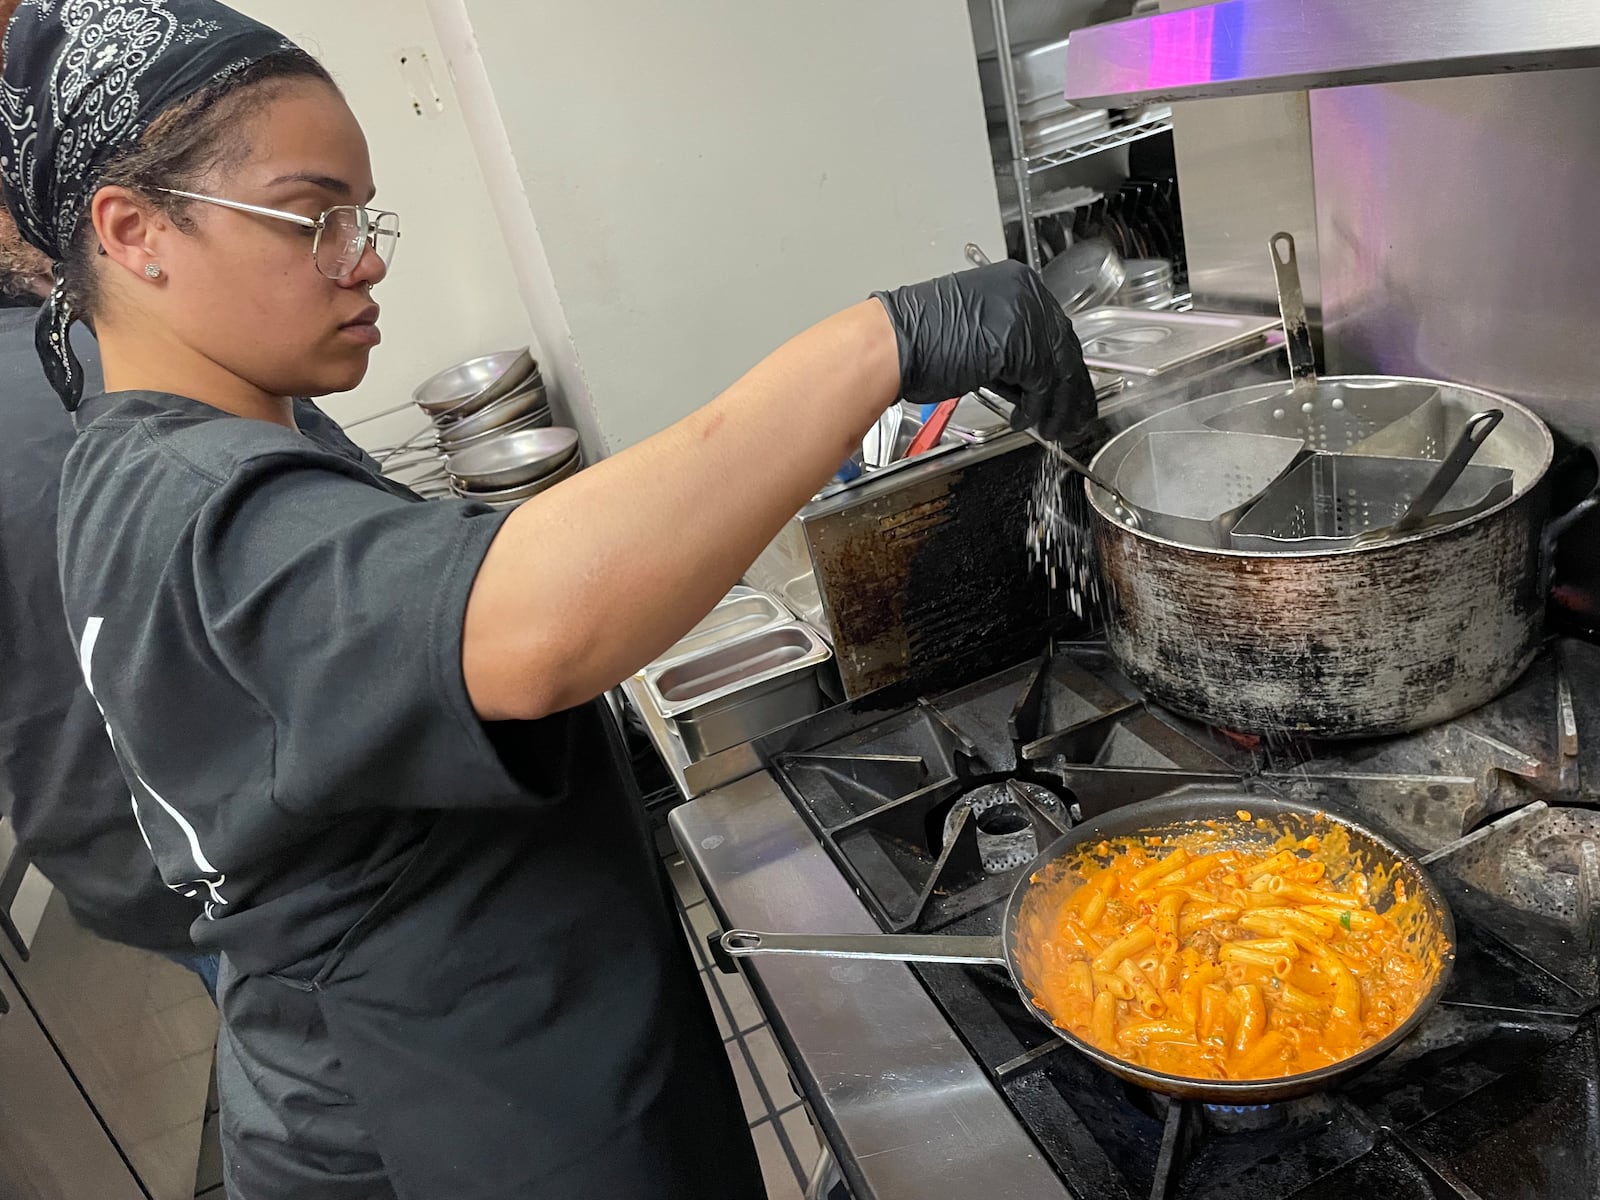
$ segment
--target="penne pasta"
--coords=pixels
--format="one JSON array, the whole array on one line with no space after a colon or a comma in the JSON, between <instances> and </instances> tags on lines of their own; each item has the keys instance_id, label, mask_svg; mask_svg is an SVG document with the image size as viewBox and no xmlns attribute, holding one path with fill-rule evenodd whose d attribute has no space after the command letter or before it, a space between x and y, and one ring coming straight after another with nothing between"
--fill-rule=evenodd
<instances>
[{"instance_id":1,"label":"penne pasta","mask_svg":"<svg viewBox=\"0 0 1600 1200\"><path fill-rule=\"evenodd\" d=\"M1213 870L1226 864L1229 856L1223 853L1209 853L1193 858L1182 869L1171 876L1163 877L1160 881L1163 887L1202 882Z\"/></svg>"},{"instance_id":2,"label":"penne pasta","mask_svg":"<svg viewBox=\"0 0 1600 1200\"><path fill-rule=\"evenodd\" d=\"M1166 1011L1165 1005L1157 991L1148 980L1132 963L1125 959L1117 968L1117 973L1134 989L1134 998L1140 1009L1146 1017L1155 1018L1163 1016Z\"/></svg>"},{"instance_id":3,"label":"penne pasta","mask_svg":"<svg viewBox=\"0 0 1600 1200\"><path fill-rule=\"evenodd\" d=\"M1069 886L1035 919L1026 918L1018 940L1037 939L1039 978L1028 983L1037 1003L1064 1029L1125 1060L1197 1079L1269 1079L1315 1069L1357 1053L1406 1018L1431 978L1395 913L1379 915L1369 898L1387 889L1386 902L1400 904L1386 879L1377 887L1363 872L1344 867L1332 878L1315 837L1256 853L1217 849L1202 839L1167 849L1159 839L1122 838L1095 846L1097 866L1080 885ZM1330 837L1326 852L1338 855L1340 846Z\"/></svg>"},{"instance_id":4,"label":"penne pasta","mask_svg":"<svg viewBox=\"0 0 1600 1200\"><path fill-rule=\"evenodd\" d=\"M1262 1035L1252 1048L1239 1057L1235 1065L1241 1076L1251 1078L1282 1074L1282 1057L1288 1045L1284 1032L1269 1030ZM1278 1063L1279 1070L1269 1069L1275 1059Z\"/></svg>"},{"instance_id":5,"label":"penne pasta","mask_svg":"<svg viewBox=\"0 0 1600 1200\"><path fill-rule=\"evenodd\" d=\"M1302 860L1298 865L1291 869L1289 873L1296 882L1314 884L1324 878L1326 871L1326 866L1323 862L1316 860Z\"/></svg>"},{"instance_id":6,"label":"penne pasta","mask_svg":"<svg viewBox=\"0 0 1600 1200\"><path fill-rule=\"evenodd\" d=\"M1343 910L1362 908L1363 901L1360 897L1347 893L1336 892L1285 880L1280 880L1281 885L1277 890L1279 894L1297 904L1323 906Z\"/></svg>"},{"instance_id":7,"label":"penne pasta","mask_svg":"<svg viewBox=\"0 0 1600 1200\"><path fill-rule=\"evenodd\" d=\"M1286 980L1280 980L1278 986L1269 996L1269 1007L1276 1005L1302 1015L1327 1012L1328 1006L1325 1001L1301 990Z\"/></svg>"},{"instance_id":8,"label":"penne pasta","mask_svg":"<svg viewBox=\"0 0 1600 1200\"><path fill-rule=\"evenodd\" d=\"M1220 1046L1225 1044L1227 1037L1228 991L1213 985L1205 985L1200 992L1200 1017L1197 1030L1202 1040Z\"/></svg>"},{"instance_id":9,"label":"penne pasta","mask_svg":"<svg viewBox=\"0 0 1600 1200\"><path fill-rule=\"evenodd\" d=\"M1129 881L1130 890L1137 892L1148 887L1162 876L1186 864L1189 859L1188 851L1180 847L1166 857L1153 863L1134 874Z\"/></svg>"},{"instance_id":10,"label":"penne pasta","mask_svg":"<svg viewBox=\"0 0 1600 1200\"><path fill-rule=\"evenodd\" d=\"M1255 908L1240 917L1239 924L1248 930L1277 937L1290 936L1302 936L1324 942L1332 937L1337 925L1321 918L1293 908L1282 907Z\"/></svg>"},{"instance_id":11,"label":"penne pasta","mask_svg":"<svg viewBox=\"0 0 1600 1200\"><path fill-rule=\"evenodd\" d=\"M1119 975L1092 971L1092 976L1097 1000L1100 993L1109 993L1115 1000L1128 1001L1134 1000L1135 994L1132 984Z\"/></svg>"},{"instance_id":12,"label":"penne pasta","mask_svg":"<svg viewBox=\"0 0 1600 1200\"><path fill-rule=\"evenodd\" d=\"M1231 905L1212 904L1204 906L1197 905L1189 906L1180 914L1179 929L1180 936L1217 923L1236 919L1240 914L1240 909Z\"/></svg>"},{"instance_id":13,"label":"penne pasta","mask_svg":"<svg viewBox=\"0 0 1600 1200\"><path fill-rule=\"evenodd\" d=\"M1157 905L1156 924L1158 932L1168 934L1176 938L1179 932L1179 915L1188 898L1182 891L1166 891L1161 894Z\"/></svg>"},{"instance_id":14,"label":"penne pasta","mask_svg":"<svg viewBox=\"0 0 1600 1200\"><path fill-rule=\"evenodd\" d=\"M1146 925L1140 925L1108 944L1096 956L1093 961L1093 966L1096 971L1108 972L1113 971L1127 958L1153 945L1156 939L1156 931Z\"/></svg>"},{"instance_id":15,"label":"penne pasta","mask_svg":"<svg viewBox=\"0 0 1600 1200\"><path fill-rule=\"evenodd\" d=\"M1289 973L1293 964L1288 956L1258 949L1252 943L1235 942L1222 946L1220 956L1224 962L1259 967L1279 978L1285 978Z\"/></svg>"},{"instance_id":16,"label":"penne pasta","mask_svg":"<svg viewBox=\"0 0 1600 1200\"><path fill-rule=\"evenodd\" d=\"M1086 1002L1093 1002L1094 990L1091 965L1086 961L1078 960L1069 964L1066 974L1067 985L1070 992Z\"/></svg>"},{"instance_id":17,"label":"penne pasta","mask_svg":"<svg viewBox=\"0 0 1600 1200\"><path fill-rule=\"evenodd\" d=\"M1290 868L1298 859L1292 850L1284 850L1242 871L1243 878L1248 883L1263 875L1277 873Z\"/></svg>"},{"instance_id":18,"label":"penne pasta","mask_svg":"<svg viewBox=\"0 0 1600 1200\"><path fill-rule=\"evenodd\" d=\"M1126 1041L1138 1044L1147 1044L1153 1041L1184 1041L1191 1042L1195 1040L1193 1028L1175 1020L1152 1020L1129 1024L1121 1029L1117 1035L1119 1041Z\"/></svg>"},{"instance_id":19,"label":"penne pasta","mask_svg":"<svg viewBox=\"0 0 1600 1200\"><path fill-rule=\"evenodd\" d=\"M1245 984L1233 990L1238 998L1239 1018L1232 1045L1235 1055L1242 1055L1248 1052L1266 1030L1266 1005L1261 989L1255 984Z\"/></svg>"},{"instance_id":20,"label":"penne pasta","mask_svg":"<svg viewBox=\"0 0 1600 1200\"><path fill-rule=\"evenodd\" d=\"M1337 908L1333 906L1309 905L1303 911L1332 922L1349 931L1370 932L1379 928L1384 924L1384 918L1379 914L1366 910Z\"/></svg>"},{"instance_id":21,"label":"penne pasta","mask_svg":"<svg viewBox=\"0 0 1600 1200\"><path fill-rule=\"evenodd\" d=\"M1072 916L1068 915L1062 918L1060 923L1064 931L1076 939L1083 948L1090 954L1099 954L1102 948L1102 942L1091 933L1082 923Z\"/></svg>"},{"instance_id":22,"label":"penne pasta","mask_svg":"<svg viewBox=\"0 0 1600 1200\"><path fill-rule=\"evenodd\" d=\"M1103 991L1095 998L1090 1023L1090 1039L1093 1043L1106 1049L1113 1049L1116 1044L1115 1022L1117 1000L1108 992Z\"/></svg>"}]
</instances>

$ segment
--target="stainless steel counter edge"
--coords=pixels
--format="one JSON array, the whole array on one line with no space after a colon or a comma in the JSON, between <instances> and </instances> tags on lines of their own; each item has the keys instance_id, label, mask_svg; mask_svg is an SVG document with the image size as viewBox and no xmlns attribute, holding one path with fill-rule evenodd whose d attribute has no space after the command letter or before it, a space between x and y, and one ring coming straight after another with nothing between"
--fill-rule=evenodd
<instances>
[{"instance_id":1,"label":"stainless steel counter edge","mask_svg":"<svg viewBox=\"0 0 1600 1200\"><path fill-rule=\"evenodd\" d=\"M838 1157L858 1200L933 1200L982 1196L987 1200L1062 1200L1070 1194L910 969L898 963L769 958L744 967L815 1116ZM775 780L764 771L718 789L673 811L668 820L675 838L700 879L723 926L792 932L879 932L872 918Z\"/></svg>"}]
</instances>

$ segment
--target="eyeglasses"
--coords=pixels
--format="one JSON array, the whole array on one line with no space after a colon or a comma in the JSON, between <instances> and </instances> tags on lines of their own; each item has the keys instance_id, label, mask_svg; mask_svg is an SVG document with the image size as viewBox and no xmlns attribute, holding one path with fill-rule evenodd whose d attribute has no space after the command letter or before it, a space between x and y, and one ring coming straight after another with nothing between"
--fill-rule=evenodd
<instances>
[{"instance_id":1,"label":"eyeglasses","mask_svg":"<svg viewBox=\"0 0 1600 1200\"><path fill-rule=\"evenodd\" d=\"M356 270L369 245L374 250L387 268L392 264L400 235L398 214L389 211L371 210L364 206L348 205L330 207L314 219L298 214L192 192L162 188L157 191L246 213L282 220L315 230L312 252L318 271L335 281L347 278Z\"/></svg>"}]
</instances>

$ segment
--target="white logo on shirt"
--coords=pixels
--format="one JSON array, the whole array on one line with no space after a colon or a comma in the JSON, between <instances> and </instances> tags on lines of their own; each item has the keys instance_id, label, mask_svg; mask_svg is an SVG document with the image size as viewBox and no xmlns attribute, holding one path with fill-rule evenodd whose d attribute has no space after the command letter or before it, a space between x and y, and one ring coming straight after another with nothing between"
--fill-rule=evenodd
<instances>
[{"instance_id":1,"label":"white logo on shirt","mask_svg":"<svg viewBox=\"0 0 1600 1200\"><path fill-rule=\"evenodd\" d=\"M214 918L213 907L229 903L218 890L226 881L226 876L211 863L200 844L197 832L191 823L149 784L118 743L108 718L104 725L114 751L141 788L177 825L186 839L192 860L202 874L188 884L168 884L171 888L187 897L196 897L200 887L206 888L210 898L205 904L205 917ZM80 645L79 660L86 687L105 718L106 714L95 693L92 675L92 658L103 623L103 617L92 617L87 621ZM131 799L136 820L149 849L151 845L140 811L138 796L134 794Z\"/></svg>"}]
</instances>

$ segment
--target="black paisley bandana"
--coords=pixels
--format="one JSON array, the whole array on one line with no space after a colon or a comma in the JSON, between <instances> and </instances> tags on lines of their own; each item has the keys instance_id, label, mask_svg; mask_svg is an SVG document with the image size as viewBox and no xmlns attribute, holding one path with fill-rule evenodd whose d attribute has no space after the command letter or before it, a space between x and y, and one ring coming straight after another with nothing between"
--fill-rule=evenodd
<instances>
[{"instance_id":1,"label":"black paisley bandana","mask_svg":"<svg viewBox=\"0 0 1600 1200\"><path fill-rule=\"evenodd\" d=\"M0 79L0 185L23 238L59 262L65 257L106 165L115 154L139 138L157 116L211 83L295 46L278 33L213 0L23 0L6 31L3 75ZM70 411L81 401L83 376L67 335L77 318L58 284L40 313L35 340L49 380Z\"/></svg>"}]
</instances>

